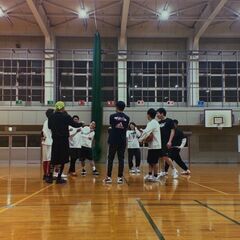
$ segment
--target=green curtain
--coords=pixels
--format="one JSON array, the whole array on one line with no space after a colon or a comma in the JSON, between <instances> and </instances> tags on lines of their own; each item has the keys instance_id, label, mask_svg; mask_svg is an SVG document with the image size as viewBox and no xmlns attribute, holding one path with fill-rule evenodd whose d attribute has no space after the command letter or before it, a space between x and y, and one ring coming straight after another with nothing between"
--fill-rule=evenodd
<instances>
[{"instance_id":1,"label":"green curtain","mask_svg":"<svg viewBox=\"0 0 240 240\"><path fill-rule=\"evenodd\" d=\"M92 120L96 122L95 141L95 145L93 149L93 154L95 161L99 161L101 157L101 134L102 124L103 112L102 101L101 90L102 86L101 75L101 40L100 35L97 31L94 38L93 65L93 70L92 74L93 78L92 87Z\"/></svg>"}]
</instances>

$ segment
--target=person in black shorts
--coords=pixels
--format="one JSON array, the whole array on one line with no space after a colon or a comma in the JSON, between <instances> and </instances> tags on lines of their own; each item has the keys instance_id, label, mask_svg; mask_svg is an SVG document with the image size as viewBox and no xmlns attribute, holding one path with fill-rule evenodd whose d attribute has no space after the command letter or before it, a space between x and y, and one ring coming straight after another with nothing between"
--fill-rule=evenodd
<instances>
[{"instance_id":1,"label":"person in black shorts","mask_svg":"<svg viewBox=\"0 0 240 240\"><path fill-rule=\"evenodd\" d=\"M169 165L172 169L172 174L173 178L177 178L178 176L178 172L174 166L172 160L168 157L169 150L172 146L172 141L175 133L175 129L174 124L172 119L166 117L167 113L165 109L163 108L159 108L157 111L157 116L156 114L159 123L161 132L162 148L162 153L163 155L162 160ZM161 177L166 175L164 170L160 172L159 175Z\"/></svg>"},{"instance_id":2,"label":"person in black shorts","mask_svg":"<svg viewBox=\"0 0 240 240\"><path fill-rule=\"evenodd\" d=\"M66 113L65 108L65 103L60 101L55 104L56 111L50 117L48 121L48 127L52 132L52 138L53 140L51 157L50 168L49 176L46 178L46 182L49 183L53 183L53 175L54 167L60 165L60 169L58 173L58 177L56 179L56 183L58 184L67 183L65 182L67 181L62 178L62 174L64 169L64 165L69 162L69 126L73 127L78 128L82 127L83 124L74 122L71 116Z\"/></svg>"},{"instance_id":3,"label":"person in black shorts","mask_svg":"<svg viewBox=\"0 0 240 240\"><path fill-rule=\"evenodd\" d=\"M109 136L108 140L109 148L108 154L107 171L107 175L103 182L108 184L112 183L112 177L111 179L113 163L115 155L117 152L119 164L118 169L118 174L117 183L122 185L123 181L124 161L124 155L126 147L126 132L129 124L130 118L123 112L125 108L125 103L122 101L118 101L116 104L116 113L110 115L110 123L111 129L109 129Z\"/></svg>"},{"instance_id":4,"label":"person in black shorts","mask_svg":"<svg viewBox=\"0 0 240 240\"><path fill-rule=\"evenodd\" d=\"M148 152L147 161L149 165L149 172L144 178L145 181L155 182L159 181L158 172L158 167L159 159L162 155L161 146L161 135L159 125L157 120L155 119L156 115L156 111L152 108L150 109L149 109L147 113L147 117L149 121L147 125L146 129L143 130L141 137L140 136L139 142L146 142L148 138L150 138L147 143L148 143Z\"/></svg>"},{"instance_id":5,"label":"person in black shorts","mask_svg":"<svg viewBox=\"0 0 240 240\"><path fill-rule=\"evenodd\" d=\"M81 174L82 176L86 176L87 172L85 168L85 160L88 159L92 168L92 172L95 176L99 175L99 173L96 168L95 165L93 157L92 148L92 146L95 134L96 123L93 121L92 121L89 126L85 126L81 131L82 146L81 151L81 158L80 158L82 169Z\"/></svg>"},{"instance_id":6,"label":"person in black shorts","mask_svg":"<svg viewBox=\"0 0 240 240\"><path fill-rule=\"evenodd\" d=\"M169 151L169 157L174 161L184 170L181 174L186 175L190 175L191 172L183 161L180 155L180 152L182 148L186 145L187 139L183 132L183 131L178 128L178 120L174 119L176 120L173 120L175 129L175 133L174 137L172 141L172 146L170 150ZM169 166L166 162L165 165L165 173L167 174Z\"/></svg>"}]
</instances>

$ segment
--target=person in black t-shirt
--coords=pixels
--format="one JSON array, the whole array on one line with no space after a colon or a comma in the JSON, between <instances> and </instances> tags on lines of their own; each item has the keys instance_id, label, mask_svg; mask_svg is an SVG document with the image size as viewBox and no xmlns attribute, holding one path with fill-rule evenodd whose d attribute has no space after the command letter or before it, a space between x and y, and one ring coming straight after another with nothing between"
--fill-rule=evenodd
<instances>
[{"instance_id":1,"label":"person in black t-shirt","mask_svg":"<svg viewBox=\"0 0 240 240\"><path fill-rule=\"evenodd\" d=\"M185 175L189 175L191 172L183 161L180 155L180 152L182 148L186 145L187 139L183 132L183 131L178 128L178 120L174 119L176 120L173 120L175 129L175 133L174 137L172 141L172 147L169 151L169 157L174 161L184 170L181 174ZM169 166L166 162L165 164L165 171L167 174Z\"/></svg>"},{"instance_id":2,"label":"person in black t-shirt","mask_svg":"<svg viewBox=\"0 0 240 240\"><path fill-rule=\"evenodd\" d=\"M166 117L167 112L166 111L164 108L158 108L156 117L157 116L159 123L161 132L162 150L162 156L163 154L162 160L169 165L172 169L173 170L172 173L173 178L177 178L178 176L178 172L174 166L172 160L169 158L168 153L169 155L169 150L172 146L172 142L175 132L174 124L172 119ZM164 170L162 170L159 174L161 177L166 175Z\"/></svg>"},{"instance_id":3,"label":"person in black t-shirt","mask_svg":"<svg viewBox=\"0 0 240 240\"><path fill-rule=\"evenodd\" d=\"M61 177L63 172L65 163L69 162L69 126L71 126L77 128L82 127L83 124L81 123L74 122L71 116L66 113L65 108L65 104L60 101L55 104L56 109L55 113L51 115L48 121L48 127L52 132L52 137L53 141L52 145L52 149L50 165L50 170L49 175L46 179L47 184L48 183L52 183L53 181L53 175L54 167L60 165L60 170L57 178L55 182L59 184L66 183L66 180L65 180Z\"/></svg>"},{"instance_id":4,"label":"person in black t-shirt","mask_svg":"<svg viewBox=\"0 0 240 240\"><path fill-rule=\"evenodd\" d=\"M116 104L116 113L110 115L110 126L111 128L109 132L108 144L109 144L108 158L107 169L107 175L105 179L102 181L105 183L111 183L112 181L111 177L112 173L113 161L116 153L117 153L119 162L117 183L122 185L123 181L124 160L124 156L126 145L126 132L129 124L130 118L124 113L123 112L125 108L125 103L122 101L118 101Z\"/></svg>"}]
</instances>

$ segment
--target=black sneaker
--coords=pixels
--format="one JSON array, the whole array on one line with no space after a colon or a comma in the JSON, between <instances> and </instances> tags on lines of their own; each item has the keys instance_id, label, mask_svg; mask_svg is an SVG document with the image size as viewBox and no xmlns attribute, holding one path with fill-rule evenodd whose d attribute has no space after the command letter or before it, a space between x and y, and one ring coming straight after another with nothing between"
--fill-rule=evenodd
<instances>
[{"instance_id":1,"label":"black sneaker","mask_svg":"<svg viewBox=\"0 0 240 240\"><path fill-rule=\"evenodd\" d=\"M52 184L53 182L53 177L51 176L47 176L45 180L46 183Z\"/></svg>"},{"instance_id":2,"label":"black sneaker","mask_svg":"<svg viewBox=\"0 0 240 240\"><path fill-rule=\"evenodd\" d=\"M47 176L47 175L44 174L43 176L43 180L46 180Z\"/></svg>"},{"instance_id":3,"label":"black sneaker","mask_svg":"<svg viewBox=\"0 0 240 240\"><path fill-rule=\"evenodd\" d=\"M93 175L97 176L98 174L99 176L99 172L95 169L94 171L93 169Z\"/></svg>"},{"instance_id":4,"label":"black sneaker","mask_svg":"<svg viewBox=\"0 0 240 240\"><path fill-rule=\"evenodd\" d=\"M82 176L86 176L87 173L85 169L82 169L81 174Z\"/></svg>"},{"instance_id":5,"label":"black sneaker","mask_svg":"<svg viewBox=\"0 0 240 240\"><path fill-rule=\"evenodd\" d=\"M64 184L68 182L64 179L62 178L57 178L56 180L56 184Z\"/></svg>"}]
</instances>

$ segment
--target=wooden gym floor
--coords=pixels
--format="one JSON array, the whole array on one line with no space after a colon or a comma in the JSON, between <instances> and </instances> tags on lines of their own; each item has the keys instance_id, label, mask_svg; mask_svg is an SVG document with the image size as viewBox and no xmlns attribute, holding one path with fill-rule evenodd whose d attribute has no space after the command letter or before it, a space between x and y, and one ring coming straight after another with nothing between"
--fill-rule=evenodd
<instances>
[{"instance_id":1,"label":"wooden gym floor","mask_svg":"<svg viewBox=\"0 0 240 240\"><path fill-rule=\"evenodd\" d=\"M104 240L131 240L135 239L148 240L162 239L171 240L215 239L220 240L228 239L235 240L240 240L240 165L192 165L192 177L180 177L179 180L174 180L170 177L159 183L143 183L143 175L131 176L125 172L126 183L122 186L115 183L111 185L104 185L102 181L105 171L104 164L98 166L102 174L98 177L93 177L89 174L85 177L69 178L69 182L65 185L46 185L41 179L40 167L35 165L28 165L24 167L12 167L0 166L0 239L13 240L17 239L28 240L54 240L58 239L71 240L99 239ZM145 165L144 172L147 169Z\"/></svg>"}]
</instances>

